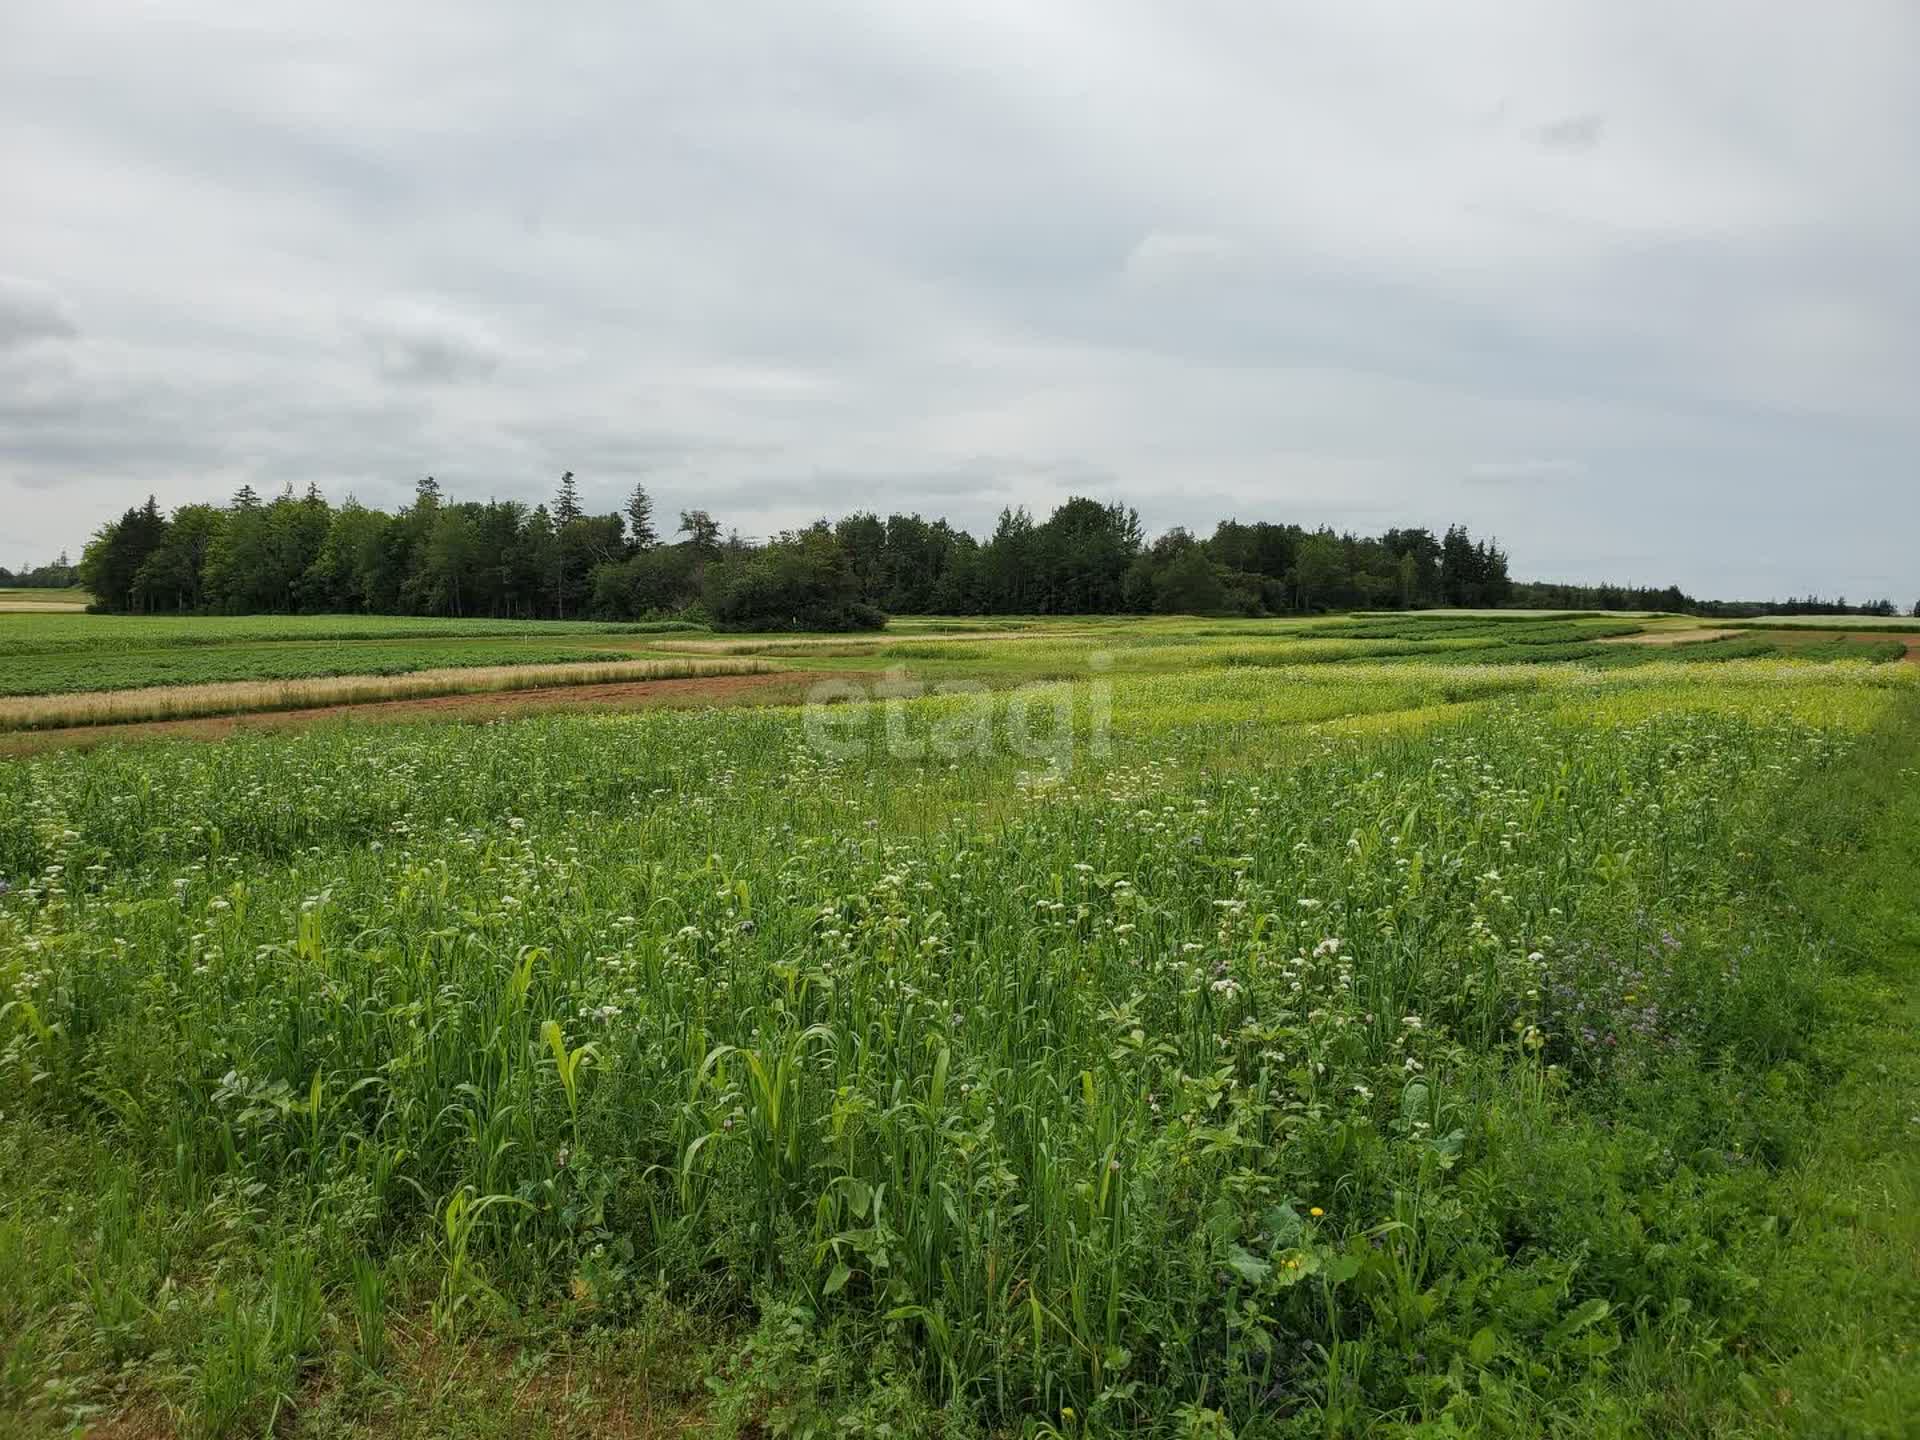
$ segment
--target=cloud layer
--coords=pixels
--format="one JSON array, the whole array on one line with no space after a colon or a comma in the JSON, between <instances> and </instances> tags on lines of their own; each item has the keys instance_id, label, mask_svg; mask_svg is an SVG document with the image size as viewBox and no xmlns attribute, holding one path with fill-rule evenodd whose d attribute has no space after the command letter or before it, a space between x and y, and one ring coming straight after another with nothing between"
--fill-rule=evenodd
<instances>
[{"instance_id":1,"label":"cloud layer","mask_svg":"<svg viewBox=\"0 0 1920 1440\"><path fill-rule=\"evenodd\" d=\"M50 556L151 490L166 504L289 483L396 504L428 470L459 495L541 498L568 467L601 507L644 479L666 511L700 504L751 534L858 506L937 512L982 529L1002 504L1048 505L1076 491L1133 500L1153 528L1236 515L1371 527L1462 520L1501 537L1524 575L1682 584L1705 594L1920 594L1920 271L1920 13L1900 0L1754 15L1741 3L1306 7L1202 3L820 0L535 9L500 3L125 6L25 0L0 28L0 563Z\"/></svg>"}]
</instances>

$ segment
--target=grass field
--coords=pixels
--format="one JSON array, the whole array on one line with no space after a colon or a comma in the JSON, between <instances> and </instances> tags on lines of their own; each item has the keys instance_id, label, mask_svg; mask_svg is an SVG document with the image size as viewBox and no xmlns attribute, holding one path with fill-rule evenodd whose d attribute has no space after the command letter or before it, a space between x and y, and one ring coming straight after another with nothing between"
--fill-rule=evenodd
<instances>
[{"instance_id":1,"label":"grass field","mask_svg":"<svg viewBox=\"0 0 1920 1440\"><path fill-rule=\"evenodd\" d=\"M543 715L484 725L327 726L202 743L111 744L0 761L0 1433L51 1435L751 1436L1908 1435L1920 1400L1920 921L1920 671L1873 647L1624 643L1617 617L1362 617L1314 622L926 621L874 639L636 636L670 664L742 663L819 679L833 705ZM314 621L301 643L452 644L441 632L339 635ZM246 621L227 632L179 657L275 643ZM0 668L75 651L9 649L0 618Z\"/></svg>"}]
</instances>

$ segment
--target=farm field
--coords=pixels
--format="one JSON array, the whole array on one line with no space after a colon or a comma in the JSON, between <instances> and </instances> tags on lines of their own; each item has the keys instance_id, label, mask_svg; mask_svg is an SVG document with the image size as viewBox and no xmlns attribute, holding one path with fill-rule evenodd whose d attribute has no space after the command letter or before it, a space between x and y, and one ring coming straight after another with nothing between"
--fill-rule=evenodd
<instances>
[{"instance_id":1,"label":"farm field","mask_svg":"<svg viewBox=\"0 0 1920 1440\"><path fill-rule=\"evenodd\" d=\"M1781 629L1917 629L1914 616L1812 615L1763 615L1748 621L1728 622L1737 625L1758 628Z\"/></svg>"},{"instance_id":2,"label":"farm field","mask_svg":"<svg viewBox=\"0 0 1920 1440\"><path fill-rule=\"evenodd\" d=\"M1906 1434L1920 1406L1920 923L1920 674L1890 642L1739 636L1640 644L1687 617L1402 615L1296 621L926 620L860 639L311 619L171 622L0 615L0 680L85 655L188 687L220 653L606 645L630 663L787 677L823 704L533 713L477 724L316 725L207 742L60 744L0 764L0 1434L1165 1436Z\"/></svg>"},{"instance_id":3,"label":"farm field","mask_svg":"<svg viewBox=\"0 0 1920 1440\"><path fill-rule=\"evenodd\" d=\"M41 613L83 612L93 598L83 590L75 588L61 589L52 588L0 586L0 612Z\"/></svg>"},{"instance_id":4,"label":"farm field","mask_svg":"<svg viewBox=\"0 0 1920 1440\"><path fill-rule=\"evenodd\" d=\"M551 705L563 687L580 687L580 705L614 703L587 690L620 678L612 666L651 662L663 676L736 671L753 664L796 672L889 671L921 684L976 682L997 685L1083 676L1094 656L1115 674L1169 673L1209 668L1370 662L1488 664L1581 663L1596 667L1776 657L1880 663L1910 654L1905 637L1754 632L1702 627L1686 618L1437 612L1277 621L1053 618L903 621L879 635L716 635L685 624L444 620L345 616L194 618L24 614L0 616L0 733L384 703L415 696L541 692L528 704ZM392 685L373 683L385 677L413 677Z\"/></svg>"}]
</instances>

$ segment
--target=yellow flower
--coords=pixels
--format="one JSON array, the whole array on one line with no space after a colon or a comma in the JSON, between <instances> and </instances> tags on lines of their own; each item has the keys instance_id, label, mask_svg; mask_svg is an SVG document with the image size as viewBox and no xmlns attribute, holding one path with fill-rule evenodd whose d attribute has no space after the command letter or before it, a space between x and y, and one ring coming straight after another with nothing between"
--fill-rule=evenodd
<instances>
[{"instance_id":1,"label":"yellow flower","mask_svg":"<svg viewBox=\"0 0 1920 1440\"><path fill-rule=\"evenodd\" d=\"M1315 1206L1310 1208L1309 1213L1312 1218L1322 1218L1326 1212L1320 1207Z\"/></svg>"},{"instance_id":2,"label":"yellow flower","mask_svg":"<svg viewBox=\"0 0 1920 1440\"><path fill-rule=\"evenodd\" d=\"M1061 1414L1064 1421L1069 1424L1073 1423L1075 1416L1075 1411L1071 1406L1063 1407Z\"/></svg>"}]
</instances>

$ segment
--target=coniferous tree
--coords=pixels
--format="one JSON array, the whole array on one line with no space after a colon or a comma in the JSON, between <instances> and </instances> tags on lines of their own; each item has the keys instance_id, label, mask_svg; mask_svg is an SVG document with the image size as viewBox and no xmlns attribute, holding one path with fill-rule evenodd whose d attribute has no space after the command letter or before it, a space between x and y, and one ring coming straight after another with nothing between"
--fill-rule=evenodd
<instances>
[{"instance_id":1,"label":"coniferous tree","mask_svg":"<svg viewBox=\"0 0 1920 1440\"><path fill-rule=\"evenodd\" d=\"M168 522L158 509L156 499L151 494L144 506L127 510L119 520L102 527L86 548L79 568L81 583L94 595L96 603L110 610L141 611L147 608L136 582L143 565L165 540Z\"/></svg>"},{"instance_id":2,"label":"coniferous tree","mask_svg":"<svg viewBox=\"0 0 1920 1440\"><path fill-rule=\"evenodd\" d=\"M557 527L562 527L580 518L583 513L573 472L569 469L562 474L552 511L553 520Z\"/></svg>"},{"instance_id":3,"label":"coniferous tree","mask_svg":"<svg viewBox=\"0 0 1920 1440\"><path fill-rule=\"evenodd\" d=\"M636 483L626 503L624 513L628 531L628 538L633 548L640 550L652 549L659 539L653 520L653 502L643 484Z\"/></svg>"}]
</instances>

